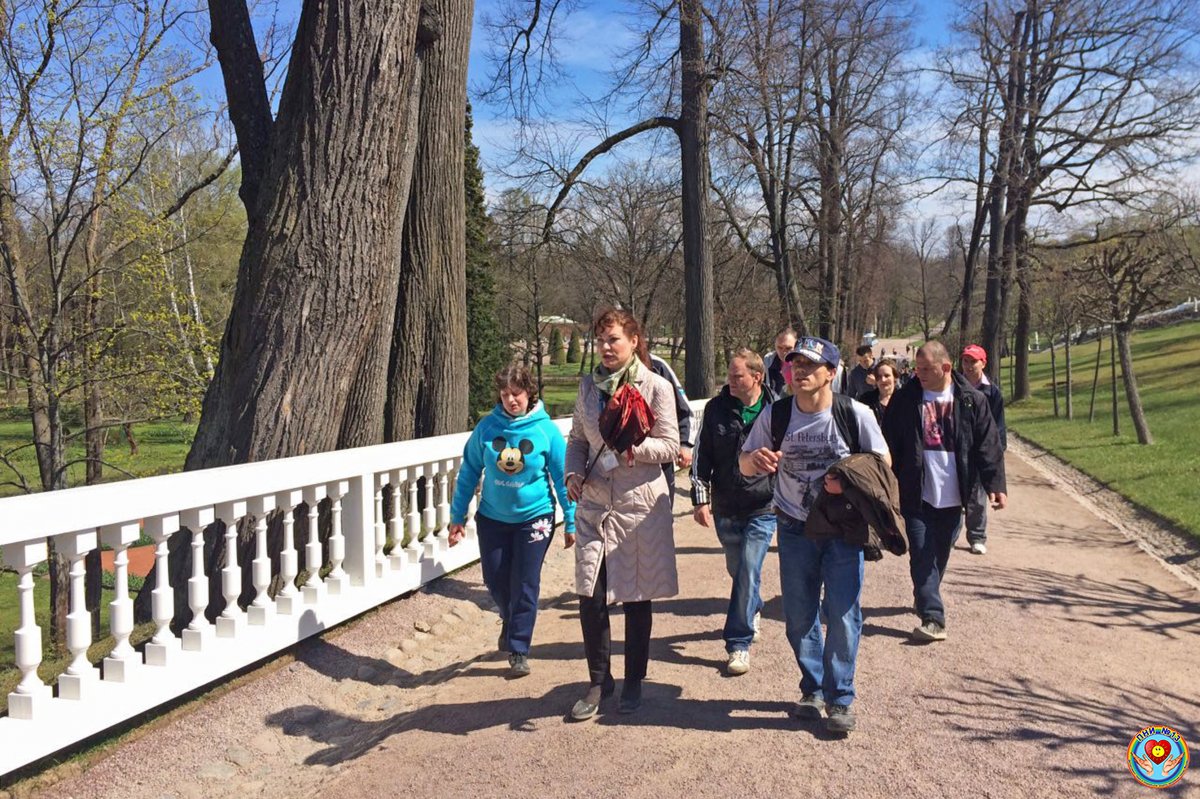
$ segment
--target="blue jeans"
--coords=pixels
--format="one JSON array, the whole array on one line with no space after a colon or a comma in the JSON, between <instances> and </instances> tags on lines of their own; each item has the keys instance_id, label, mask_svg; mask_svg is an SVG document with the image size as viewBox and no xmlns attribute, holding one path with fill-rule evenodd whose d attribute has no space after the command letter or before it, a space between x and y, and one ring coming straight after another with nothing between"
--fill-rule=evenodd
<instances>
[{"instance_id":1,"label":"blue jeans","mask_svg":"<svg viewBox=\"0 0 1200 799\"><path fill-rule=\"evenodd\" d=\"M714 517L716 534L724 550L727 571L733 582L723 635L728 653L739 650L748 651L754 635L753 617L762 610L763 603L760 594L762 567L776 528L776 519L772 513L744 518Z\"/></svg>"},{"instance_id":2,"label":"blue jeans","mask_svg":"<svg viewBox=\"0 0 1200 799\"><path fill-rule=\"evenodd\" d=\"M910 572L913 583L917 613L923 621L932 621L945 626L945 608L940 592L940 585L947 568L950 554L961 530L962 508L958 506L947 508L935 508L923 502L919 514L905 517L909 542Z\"/></svg>"},{"instance_id":3,"label":"blue jeans","mask_svg":"<svg viewBox=\"0 0 1200 799\"><path fill-rule=\"evenodd\" d=\"M822 697L826 703L849 706L855 698L854 680L857 652L862 629L861 595L864 573L863 548L837 539L815 541L804 537L804 522L780 516L778 522L778 545L782 594L787 635L801 671L800 689L803 695L812 694ZM824 610L827 621L827 634L823 637L820 615L822 585L825 592Z\"/></svg>"},{"instance_id":4,"label":"blue jeans","mask_svg":"<svg viewBox=\"0 0 1200 799\"><path fill-rule=\"evenodd\" d=\"M553 517L549 515L517 523L500 522L477 513L476 518L483 578L490 594L499 609L506 633L508 652L528 655L538 608L541 570L552 537Z\"/></svg>"}]
</instances>

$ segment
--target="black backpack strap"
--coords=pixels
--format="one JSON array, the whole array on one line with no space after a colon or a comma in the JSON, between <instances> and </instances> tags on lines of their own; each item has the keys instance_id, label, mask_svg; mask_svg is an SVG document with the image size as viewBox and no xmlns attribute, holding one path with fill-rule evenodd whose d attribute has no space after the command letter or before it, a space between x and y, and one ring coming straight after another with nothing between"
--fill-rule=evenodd
<instances>
[{"instance_id":1,"label":"black backpack strap","mask_svg":"<svg viewBox=\"0 0 1200 799\"><path fill-rule=\"evenodd\" d=\"M859 436L859 428L856 415L853 408L854 400L845 394L835 393L833 397L832 412L837 430L842 439L849 447L851 454L862 452Z\"/></svg>"},{"instance_id":2,"label":"black backpack strap","mask_svg":"<svg viewBox=\"0 0 1200 799\"><path fill-rule=\"evenodd\" d=\"M791 417L792 398L785 395L772 403L770 407L771 419L772 450L778 452L781 448Z\"/></svg>"}]
</instances>

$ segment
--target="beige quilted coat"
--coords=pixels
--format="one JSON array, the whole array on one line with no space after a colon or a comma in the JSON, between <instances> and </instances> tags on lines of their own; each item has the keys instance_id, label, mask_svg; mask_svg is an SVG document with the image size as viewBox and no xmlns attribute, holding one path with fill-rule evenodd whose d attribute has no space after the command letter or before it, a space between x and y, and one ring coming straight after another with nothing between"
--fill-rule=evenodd
<instances>
[{"instance_id":1,"label":"beige quilted coat","mask_svg":"<svg viewBox=\"0 0 1200 799\"><path fill-rule=\"evenodd\" d=\"M607 560L607 602L633 602L675 596L678 592L672 513L668 488L661 464L674 462L680 446L673 385L644 367L639 370L635 383L655 415L651 436L634 448L634 463L630 466L626 454L618 454L618 466L605 474L599 463L591 469L576 509L576 593L593 596L601 561ZM584 475L603 444L598 428L601 398L589 374L581 383L567 445L566 472Z\"/></svg>"}]
</instances>

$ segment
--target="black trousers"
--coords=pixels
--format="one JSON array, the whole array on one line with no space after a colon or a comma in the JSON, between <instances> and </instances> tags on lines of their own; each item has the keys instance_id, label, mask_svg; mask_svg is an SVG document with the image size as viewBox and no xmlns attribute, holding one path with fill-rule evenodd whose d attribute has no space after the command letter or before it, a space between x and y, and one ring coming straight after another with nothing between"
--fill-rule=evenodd
<instances>
[{"instance_id":1,"label":"black trousers","mask_svg":"<svg viewBox=\"0 0 1200 799\"><path fill-rule=\"evenodd\" d=\"M580 596L580 618L591 685L602 685L610 673L611 643L609 607L606 601L607 583L606 561L602 561L592 597ZM647 670L652 622L651 600L622 603L626 622L625 661L624 680L629 681L639 681L645 678Z\"/></svg>"}]
</instances>

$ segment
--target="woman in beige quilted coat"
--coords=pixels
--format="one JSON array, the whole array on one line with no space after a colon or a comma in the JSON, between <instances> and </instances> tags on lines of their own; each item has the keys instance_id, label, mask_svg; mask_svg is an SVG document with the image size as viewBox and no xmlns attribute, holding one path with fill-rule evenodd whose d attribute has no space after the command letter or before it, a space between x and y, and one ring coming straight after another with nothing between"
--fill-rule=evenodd
<instances>
[{"instance_id":1,"label":"woman in beige quilted coat","mask_svg":"<svg viewBox=\"0 0 1200 799\"><path fill-rule=\"evenodd\" d=\"M632 714L641 704L641 684L646 674L652 621L651 600L678 594L671 500L662 465L674 462L680 447L673 385L651 371L646 340L636 319L624 310L606 310L598 316L593 329L602 364L581 382L567 446L566 466L569 497L576 500L576 590L580 595L580 617L591 682L588 692L571 711L577 721L595 716L602 697L612 695L615 686L610 669L611 644L608 605L623 602L626 627L625 670L618 711ZM655 421L648 437L629 451L614 453L605 445L598 428L599 413L608 399L625 382L635 386L653 412Z\"/></svg>"}]
</instances>

